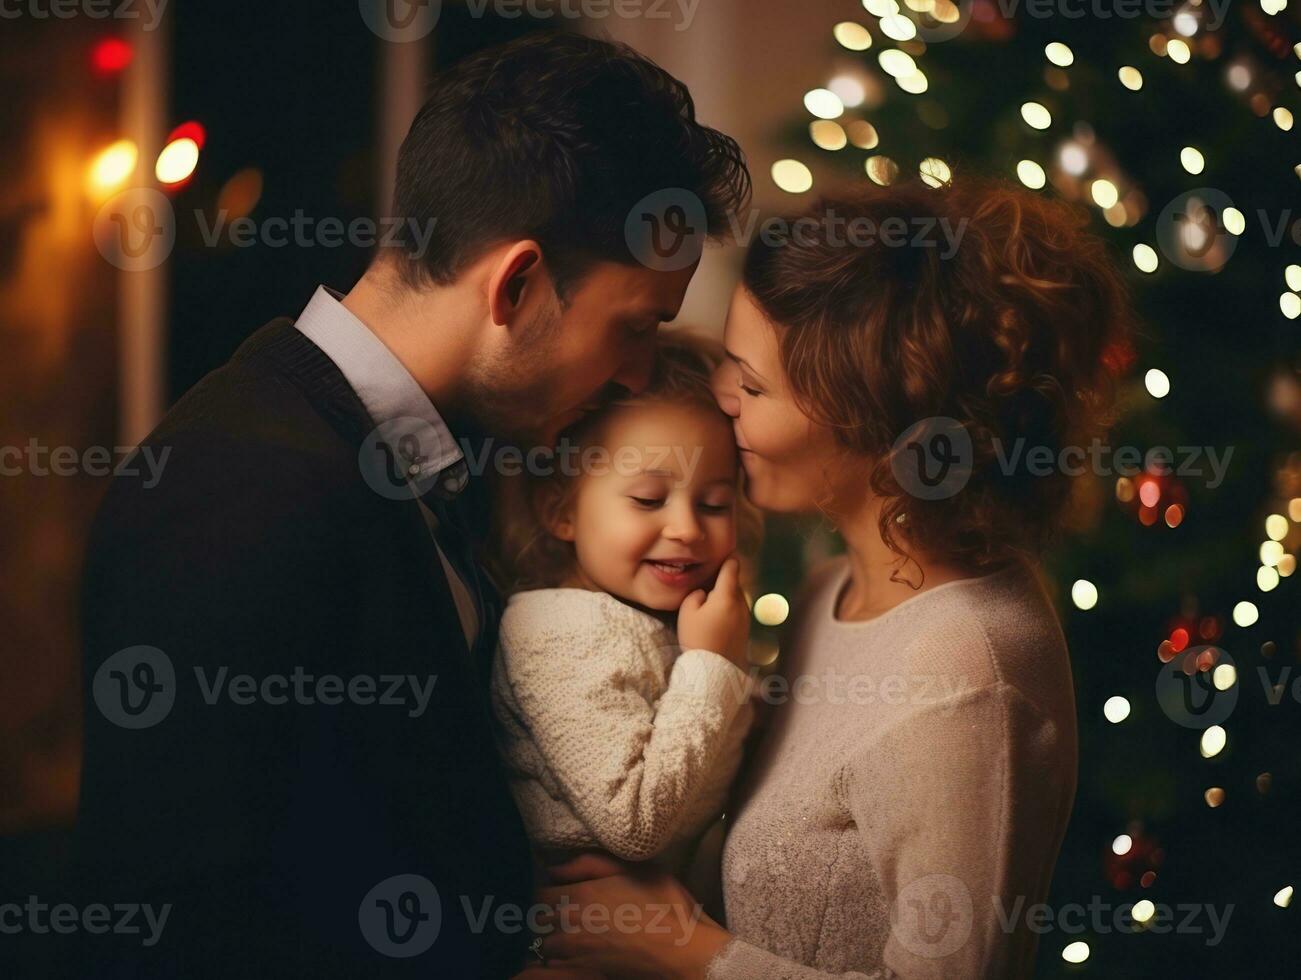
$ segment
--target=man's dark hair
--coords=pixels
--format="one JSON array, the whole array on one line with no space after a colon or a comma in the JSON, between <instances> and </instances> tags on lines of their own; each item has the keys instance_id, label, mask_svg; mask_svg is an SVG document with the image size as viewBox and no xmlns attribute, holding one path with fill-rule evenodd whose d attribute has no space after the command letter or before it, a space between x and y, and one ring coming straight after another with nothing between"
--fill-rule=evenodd
<instances>
[{"instance_id":1,"label":"man's dark hair","mask_svg":"<svg viewBox=\"0 0 1301 980\"><path fill-rule=\"evenodd\" d=\"M729 214L744 208L750 196L750 178L736 141L696 121L694 103L685 85L627 46L569 33L546 32L468 56L438 76L400 149L392 214L433 232L423 256L402 249L399 264L407 284L447 283L491 245L510 239L534 238L542 245L560 297L599 259L631 264L637 262L625 238L625 224L632 206L654 192L676 187L694 194L702 204L709 236L721 236Z\"/></svg>"}]
</instances>

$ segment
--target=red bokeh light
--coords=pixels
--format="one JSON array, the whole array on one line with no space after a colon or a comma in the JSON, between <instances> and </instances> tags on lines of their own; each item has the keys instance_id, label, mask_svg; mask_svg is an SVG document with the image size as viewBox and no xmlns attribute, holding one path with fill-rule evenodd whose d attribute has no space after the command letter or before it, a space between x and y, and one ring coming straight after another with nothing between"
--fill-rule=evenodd
<instances>
[{"instance_id":1,"label":"red bokeh light","mask_svg":"<svg viewBox=\"0 0 1301 980\"><path fill-rule=\"evenodd\" d=\"M134 51L130 44L120 38L110 37L97 42L91 52L91 62L93 70L99 75L108 76L118 73L127 67L133 59Z\"/></svg>"},{"instance_id":2,"label":"red bokeh light","mask_svg":"<svg viewBox=\"0 0 1301 980\"><path fill-rule=\"evenodd\" d=\"M202 150L206 140L206 131L202 125L196 121L188 121L175 128L168 136L165 141L165 145L180 139L187 138L193 140L197 147Z\"/></svg>"}]
</instances>

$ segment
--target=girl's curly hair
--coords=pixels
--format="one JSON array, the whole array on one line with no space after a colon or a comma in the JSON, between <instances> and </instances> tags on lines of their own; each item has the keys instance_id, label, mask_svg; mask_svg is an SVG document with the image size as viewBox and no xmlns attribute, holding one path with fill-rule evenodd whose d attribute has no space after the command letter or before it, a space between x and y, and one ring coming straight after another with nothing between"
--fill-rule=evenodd
<instances>
[{"instance_id":1,"label":"girl's curly hair","mask_svg":"<svg viewBox=\"0 0 1301 980\"><path fill-rule=\"evenodd\" d=\"M1070 497L1070 478L1058 466L1049 477L1005 470L997 456L1009 454L1019 439L1025 447L1049 447L1055 461L1065 447L1084 446L1109 423L1116 376L1130 361L1133 316L1124 282L1101 241L1086 230L1088 215L1082 210L1003 182L960 178L937 189L915 181L823 199L802 216L828 232L754 245L747 257L743 283L778 334L780 354L792 391L807 416L831 428L845 454L869 461L869 491L883 500L879 526L885 542L902 557L912 548L977 568L999 565L1014 554L1037 554L1049 540ZM944 500L911 497L895 476L896 440L917 422L950 417L966 429L973 451L971 476L960 491ZM845 227L880 231L869 243L846 244Z\"/></svg>"},{"instance_id":2,"label":"girl's curly hair","mask_svg":"<svg viewBox=\"0 0 1301 980\"><path fill-rule=\"evenodd\" d=\"M566 504L575 492L581 475L558 468L544 476L525 473L516 477L498 477L494 491L496 498L486 563L507 594L530 589L559 587L571 576L576 559L573 543L558 539L548 532L542 514L545 507ZM644 391L610 402L605 409L666 403L695 405L726 419L713 396L709 379L724 358L722 344L681 329L660 334L651 380ZM754 581L754 563L762 538L762 515L744 498L739 481L736 499L737 556L740 560L741 582L747 586ZM587 448L598 444L605 410L587 416L560 433L560 442L579 458ZM738 482L744 474L738 466Z\"/></svg>"}]
</instances>

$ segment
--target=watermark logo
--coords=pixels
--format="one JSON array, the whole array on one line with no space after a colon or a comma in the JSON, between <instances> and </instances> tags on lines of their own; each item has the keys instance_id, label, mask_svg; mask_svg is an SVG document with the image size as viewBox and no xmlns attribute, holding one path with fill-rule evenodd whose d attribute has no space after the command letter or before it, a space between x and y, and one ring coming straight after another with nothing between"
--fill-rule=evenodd
<instances>
[{"instance_id":1,"label":"watermark logo","mask_svg":"<svg viewBox=\"0 0 1301 980\"><path fill-rule=\"evenodd\" d=\"M641 264L655 271L676 271L689 267L700 260L708 232L708 221L703 203L694 192L680 188L669 188L652 193L637 203L630 211L625 223L625 239L631 253Z\"/></svg>"},{"instance_id":2,"label":"watermark logo","mask_svg":"<svg viewBox=\"0 0 1301 980\"><path fill-rule=\"evenodd\" d=\"M152 727L166 718L174 705L177 687L174 669L170 659L161 649L141 644L118 651L101 664L92 682L92 697L106 719L122 728L141 729Z\"/></svg>"},{"instance_id":3,"label":"watermark logo","mask_svg":"<svg viewBox=\"0 0 1301 980\"><path fill-rule=\"evenodd\" d=\"M419 718L429 708L438 675L390 674L356 674L346 678L336 674L314 674L297 665L288 673L271 673L258 677L244 673L232 673L225 664L211 671L201 665L193 666L193 677L204 705L214 706L224 699L237 706L261 704L276 707L286 705L335 707L341 704L404 708L408 717ZM93 699L107 720L126 729L145 729L159 724L171 713L178 691L178 680L171 657L154 646L135 646L120 651L102 663L92 683Z\"/></svg>"},{"instance_id":4,"label":"watermark logo","mask_svg":"<svg viewBox=\"0 0 1301 980\"><path fill-rule=\"evenodd\" d=\"M890 18L900 18L912 20L914 25L916 38L928 44L948 41L962 34L967 28L971 20L975 6L975 0L936 0L927 11L919 13L916 17L906 16L896 8L896 13L886 15ZM889 36L893 37L898 33L897 29Z\"/></svg>"},{"instance_id":5,"label":"watermark logo","mask_svg":"<svg viewBox=\"0 0 1301 980\"><path fill-rule=\"evenodd\" d=\"M394 43L407 43L422 40L433 31L440 18L442 6L441 0L359 0L359 8L362 19L370 30L383 40Z\"/></svg>"},{"instance_id":6,"label":"watermark logo","mask_svg":"<svg viewBox=\"0 0 1301 980\"><path fill-rule=\"evenodd\" d=\"M956 952L969 938L973 924L973 904L970 892L960 879L947 874L931 874L912 882L901 889L891 910L892 935L903 947L919 957L938 959Z\"/></svg>"},{"instance_id":7,"label":"watermark logo","mask_svg":"<svg viewBox=\"0 0 1301 980\"><path fill-rule=\"evenodd\" d=\"M1239 686L1236 682L1236 669L1233 659L1227 651L1215 646L1195 646L1184 651L1161 666L1156 679L1156 695L1158 703L1168 718L1184 728L1203 729L1225 722L1236 706L1239 695Z\"/></svg>"},{"instance_id":8,"label":"watermark logo","mask_svg":"<svg viewBox=\"0 0 1301 980\"><path fill-rule=\"evenodd\" d=\"M1181 268L1192 271L1213 271L1223 267L1237 247L1237 236L1226 227L1226 215L1234 212L1232 198L1216 188L1202 187L1182 193L1165 206L1159 214L1156 225L1158 245L1166 258Z\"/></svg>"},{"instance_id":9,"label":"watermark logo","mask_svg":"<svg viewBox=\"0 0 1301 980\"><path fill-rule=\"evenodd\" d=\"M147 271L162 265L171 254L176 240L176 223L174 209L164 194L151 188L138 187L128 189L114 196L99 209L93 224L93 235L96 246L104 258L115 267L130 272Z\"/></svg>"},{"instance_id":10,"label":"watermark logo","mask_svg":"<svg viewBox=\"0 0 1301 980\"><path fill-rule=\"evenodd\" d=\"M358 922L364 938L379 953L392 958L408 958L420 955L431 947L439 935L442 916L441 903L436 887L426 878L416 874L400 874L389 877L372 888L361 902L358 911Z\"/></svg>"},{"instance_id":11,"label":"watermark logo","mask_svg":"<svg viewBox=\"0 0 1301 980\"><path fill-rule=\"evenodd\" d=\"M1095 437L1088 446L1079 445L1053 446L1032 444L1023 436L1009 442L996 437L990 441L994 465L1003 476L1023 475L1042 478L1060 474L1071 478L1091 474L1101 477L1151 475L1172 475L1187 479L1205 479L1207 489L1216 489L1222 484L1235 451L1235 446L1152 446L1145 450L1133 445L1110 446ZM894 443L890 463L896 480L905 492L921 500L948 499L962 490L972 477L973 449L970 436L962 425L951 417L935 416L913 423Z\"/></svg>"},{"instance_id":12,"label":"watermark logo","mask_svg":"<svg viewBox=\"0 0 1301 980\"><path fill-rule=\"evenodd\" d=\"M951 417L938 416L924 419L912 425L895 441L891 457L891 468L896 481L909 494L921 500L937 500L950 498L962 490L970 479L973 465L973 449L970 436L963 425Z\"/></svg>"},{"instance_id":13,"label":"watermark logo","mask_svg":"<svg viewBox=\"0 0 1301 980\"><path fill-rule=\"evenodd\" d=\"M452 460L454 444L450 444L430 421L416 417L404 416L384 422L369 433L359 449L358 461L363 479L372 490L389 500L408 500L423 496L433 488L440 473ZM457 492L465 484L458 469L457 474L460 484L444 487L451 492ZM468 469L463 477L468 480Z\"/></svg>"}]
</instances>

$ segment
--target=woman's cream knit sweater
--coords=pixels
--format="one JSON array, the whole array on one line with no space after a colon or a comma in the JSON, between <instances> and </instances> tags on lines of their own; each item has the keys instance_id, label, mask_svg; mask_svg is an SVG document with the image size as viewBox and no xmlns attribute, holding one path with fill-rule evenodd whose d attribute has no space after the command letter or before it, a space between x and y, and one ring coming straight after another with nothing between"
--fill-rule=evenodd
<instances>
[{"instance_id":1,"label":"woman's cream knit sweater","mask_svg":"<svg viewBox=\"0 0 1301 980\"><path fill-rule=\"evenodd\" d=\"M833 613L849 569L842 557L811 576L805 600L798 603L783 644L783 674L789 686L766 688L766 697L779 703L730 813L722 866L727 925L735 938L710 964L709 980L812 980L893 976L962 980L1029 977L1038 939L1026 910L1044 901L1072 805L1076 781L1076 717L1067 648L1052 608L1033 572L1019 567L934 587L866 623L840 622Z\"/></svg>"}]
</instances>

